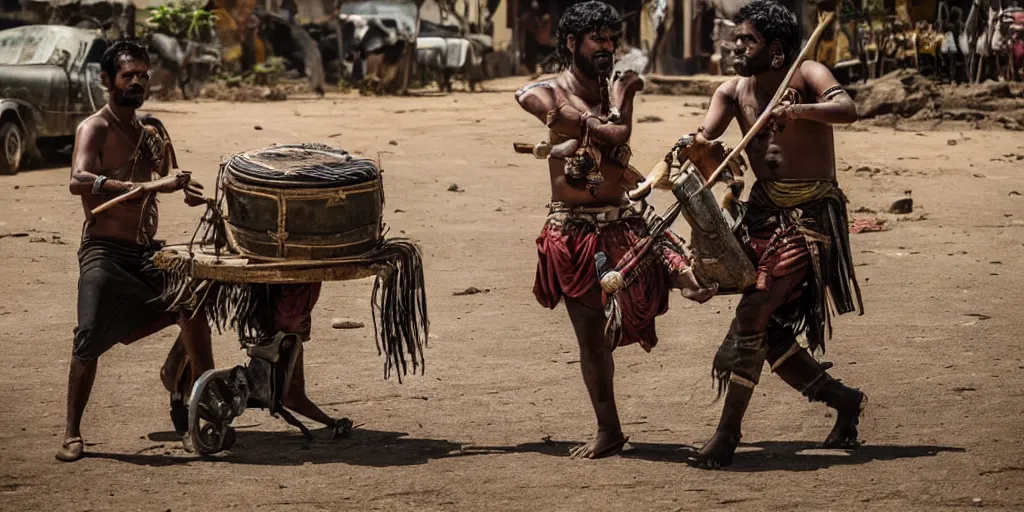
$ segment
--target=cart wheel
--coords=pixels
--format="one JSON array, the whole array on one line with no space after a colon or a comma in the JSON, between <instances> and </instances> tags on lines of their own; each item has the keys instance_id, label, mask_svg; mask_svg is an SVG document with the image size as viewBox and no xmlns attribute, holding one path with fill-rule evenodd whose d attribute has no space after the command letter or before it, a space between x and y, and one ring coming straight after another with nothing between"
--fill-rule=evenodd
<instances>
[{"instance_id":1,"label":"cart wheel","mask_svg":"<svg viewBox=\"0 0 1024 512\"><path fill-rule=\"evenodd\" d=\"M25 148L25 136L21 127L13 120L0 121L0 175L15 175L19 170Z\"/></svg>"},{"instance_id":2,"label":"cart wheel","mask_svg":"<svg viewBox=\"0 0 1024 512\"><path fill-rule=\"evenodd\" d=\"M209 370L198 379L193 387L188 403L188 429L183 438L183 444L186 451L203 455L213 454L222 450L229 424L240 412L233 405L236 400L232 377L236 376L235 368L224 370Z\"/></svg>"}]
</instances>

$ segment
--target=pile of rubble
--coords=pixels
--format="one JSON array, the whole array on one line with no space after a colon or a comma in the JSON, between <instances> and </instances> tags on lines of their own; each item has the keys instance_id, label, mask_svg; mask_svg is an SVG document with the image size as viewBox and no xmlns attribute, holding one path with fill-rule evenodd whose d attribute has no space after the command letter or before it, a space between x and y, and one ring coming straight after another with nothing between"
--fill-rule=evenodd
<instances>
[{"instance_id":1,"label":"pile of rubble","mask_svg":"<svg viewBox=\"0 0 1024 512\"><path fill-rule=\"evenodd\" d=\"M966 124L979 129L993 129L1024 130L1024 84L1007 82L989 82L973 85L945 85L936 83L914 70L900 70L867 83L847 87L857 104L861 119L872 124L912 129L941 129L945 127L956 129L962 128Z\"/></svg>"}]
</instances>

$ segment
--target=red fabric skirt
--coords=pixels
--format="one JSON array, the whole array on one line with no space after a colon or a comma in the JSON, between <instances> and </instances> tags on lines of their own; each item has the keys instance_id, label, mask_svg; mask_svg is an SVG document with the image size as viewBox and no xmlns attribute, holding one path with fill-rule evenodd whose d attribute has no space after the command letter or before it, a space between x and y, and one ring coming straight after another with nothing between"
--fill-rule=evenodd
<instances>
[{"instance_id":1,"label":"red fabric skirt","mask_svg":"<svg viewBox=\"0 0 1024 512\"><path fill-rule=\"evenodd\" d=\"M276 330L300 335L304 341L310 340L311 330L311 314L318 300L321 289L322 283L305 283L303 284L293 284L271 285L271 292L273 303L273 326Z\"/></svg>"},{"instance_id":2,"label":"red fabric skirt","mask_svg":"<svg viewBox=\"0 0 1024 512\"><path fill-rule=\"evenodd\" d=\"M597 228L570 232L556 222L547 222L536 241L539 257L534 288L534 294L540 304L553 310L564 295L590 308L603 310L607 299L600 287L593 255L600 251L605 253L610 267L614 267L632 245L648 234L641 217L632 217L602 225ZM668 273L661 263L652 257L650 264L638 266L630 277L632 283L617 294L622 312L623 334L620 345L639 343L648 352L656 345L655 318L668 311L668 296L671 285Z\"/></svg>"},{"instance_id":3,"label":"red fabric skirt","mask_svg":"<svg viewBox=\"0 0 1024 512\"><path fill-rule=\"evenodd\" d=\"M754 262L756 266L756 288L763 291L768 291L774 279L810 269L811 257L805 238L793 224L786 229L779 231L780 223L769 221L757 226L749 226L750 244L758 259Z\"/></svg>"}]
</instances>

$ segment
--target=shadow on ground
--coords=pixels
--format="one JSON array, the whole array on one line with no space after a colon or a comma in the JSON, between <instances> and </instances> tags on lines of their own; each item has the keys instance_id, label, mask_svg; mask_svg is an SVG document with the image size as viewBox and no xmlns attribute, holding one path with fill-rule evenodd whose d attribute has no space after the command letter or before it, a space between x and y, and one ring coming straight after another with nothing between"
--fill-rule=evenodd
<instances>
[{"instance_id":1,"label":"shadow on ground","mask_svg":"<svg viewBox=\"0 0 1024 512\"><path fill-rule=\"evenodd\" d=\"M441 440L411 438L405 433L356 428L343 439L330 439L331 431L325 428L313 431L314 441L308 442L299 432L272 432L237 430L237 440L231 450L205 457L189 454L182 449L180 436L173 432L158 432L149 434L149 440L162 443L133 454L86 452L87 457L109 459L132 464L156 467L199 462L217 462L248 465L299 466L308 463L318 464L341 463L361 466L384 467L418 465L435 459L473 454L460 451L462 444Z\"/></svg>"},{"instance_id":2,"label":"shadow on ground","mask_svg":"<svg viewBox=\"0 0 1024 512\"><path fill-rule=\"evenodd\" d=\"M546 440L512 446L474 446L443 440L411 438L405 433L357 428L343 439L330 439L330 430L324 429L313 431L315 439L310 442L296 432L271 432L238 430L236 443L230 451L204 457L187 454L181 449L180 436L172 432L158 432L148 435L150 440L161 444L130 454L87 452L87 457L109 459L137 465L164 466L205 461L249 465L296 466L307 463L320 464L341 463L359 466L384 467L419 465L434 459L491 454L534 453L567 458L571 448L582 443ZM733 465L725 470L737 472L792 471L812 471L837 466L859 465L873 462L936 456L942 452L965 453L964 448L923 445L864 445L852 450L821 449L817 443L802 441L764 441L741 444ZM661 443L628 443L627 449L615 456L652 462L688 463L697 452L697 447L683 444Z\"/></svg>"},{"instance_id":3,"label":"shadow on ground","mask_svg":"<svg viewBox=\"0 0 1024 512\"><path fill-rule=\"evenodd\" d=\"M818 443L803 441L765 441L754 443L742 443L732 466L725 470L737 472L788 471L812 471L834 466L857 465L872 462L935 456L943 452L962 453L967 452L964 448L923 445L862 445L853 450L821 449ZM683 444L637 443L630 442L626 450L615 456L655 462L688 463L699 448ZM546 440L538 443L526 443L513 447L480 447L466 448L466 451L477 449L493 451L525 452L567 457L570 449L582 443Z\"/></svg>"}]
</instances>

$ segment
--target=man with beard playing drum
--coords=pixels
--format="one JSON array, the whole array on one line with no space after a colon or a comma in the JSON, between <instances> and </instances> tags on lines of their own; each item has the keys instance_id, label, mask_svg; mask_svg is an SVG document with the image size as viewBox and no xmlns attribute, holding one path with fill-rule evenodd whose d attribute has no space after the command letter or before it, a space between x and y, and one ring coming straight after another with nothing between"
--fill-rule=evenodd
<instances>
[{"instance_id":1,"label":"man with beard playing drum","mask_svg":"<svg viewBox=\"0 0 1024 512\"><path fill-rule=\"evenodd\" d=\"M838 315L864 310L849 248L846 199L836 180L832 124L852 124L858 117L855 105L824 64L808 61L800 63L783 100L772 112L770 122L746 147L748 161L756 176L742 221L750 237L749 251L757 271L756 284L743 293L728 332L715 357L712 369L720 390L727 390L718 430L694 458L697 466L712 469L730 465L741 436L741 423L766 360L779 377L810 400L823 402L838 411L834 427L824 442L824 447L851 447L857 445L857 425L866 396L827 374L828 366L817 362L810 353L823 348L826 333L831 337L830 304ZM740 10L735 19L735 70L740 76L719 86L693 144L681 151L680 158L698 159L711 150L711 141L722 135L734 117L746 134L779 89L801 46L796 15L771 0L755 0ZM810 352L797 343L798 334L806 334Z\"/></svg>"},{"instance_id":2,"label":"man with beard playing drum","mask_svg":"<svg viewBox=\"0 0 1024 512\"><path fill-rule=\"evenodd\" d=\"M617 304L621 305L621 329L606 337L604 306L612 302L599 283L594 254L604 253L612 266L627 258L631 248L649 234L648 212L637 211L624 194L644 178L629 165L634 95L644 86L637 73L629 71L610 78L622 20L614 8L600 1L586 1L570 6L558 22L557 51L563 70L554 80L532 83L515 93L519 105L545 123L549 131L551 150L548 159L552 199L547 220L537 243L539 259L533 292L541 305L554 309L563 297L580 347L582 375L598 420L598 432L593 441L571 451L574 458L601 458L618 452L627 440L622 431L614 398L612 350L618 345L638 343L648 352L656 345L655 317L667 312L669 287L679 287L689 299L704 302L712 296L716 290L699 288L677 237L668 233L659 238L651 260L636 267L631 274L632 285L618 294Z\"/></svg>"},{"instance_id":3,"label":"man with beard playing drum","mask_svg":"<svg viewBox=\"0 0 1024 512\"><path fill-rule=\"evenodd\" d=\"M174 393L186 354L194 376L214 367L209 328L204 312L171 314L157 300L164 288L164 275L151 264L150 256L161 244L155 238L158 221L156 194L185 190L185 202L191 206L205 204L200 188L186 171L168 175L174 161L173 147L162 125L145 125L135 113L144 102L151 64L146 48L132 41L117 41L106 50L101 61L101 79L110 96L107 105L80 124L76 132L69 191L81 197L86 216L79 251L80 276L78 284L77 317L68 382L65 438L55 458L66 463L83 457L84 443L80 430L82 415L92 390L99 357L115 345L132 343L177 323L182 330L162 372L165 386Z\"/></svg>"}]
</instances>

